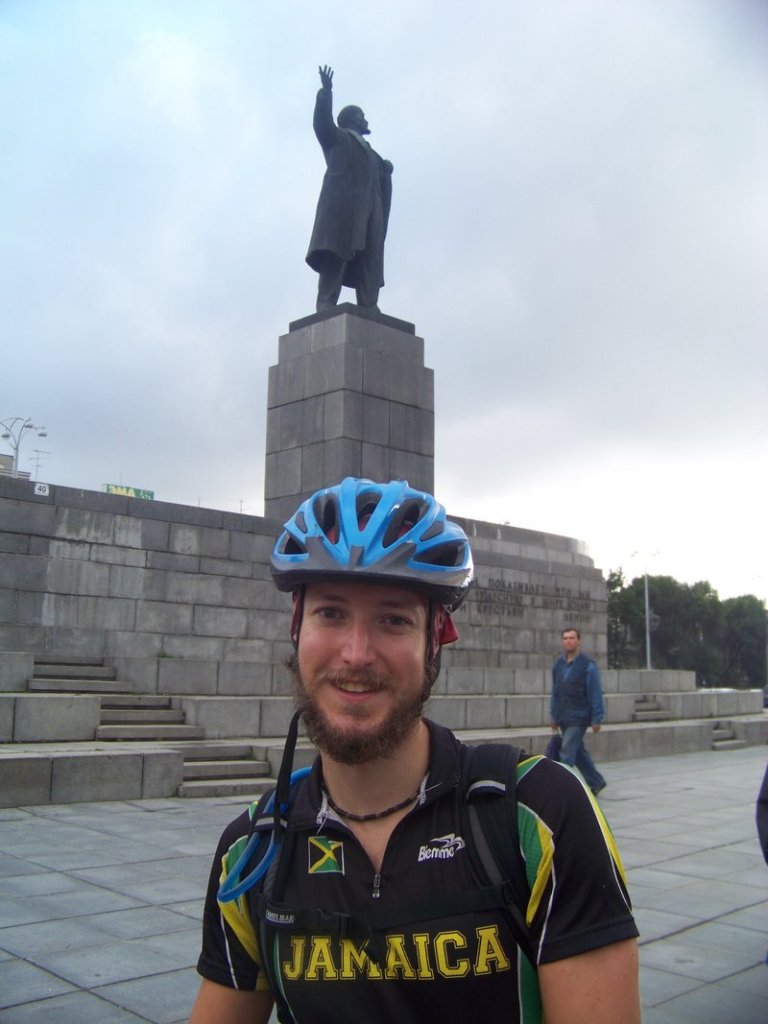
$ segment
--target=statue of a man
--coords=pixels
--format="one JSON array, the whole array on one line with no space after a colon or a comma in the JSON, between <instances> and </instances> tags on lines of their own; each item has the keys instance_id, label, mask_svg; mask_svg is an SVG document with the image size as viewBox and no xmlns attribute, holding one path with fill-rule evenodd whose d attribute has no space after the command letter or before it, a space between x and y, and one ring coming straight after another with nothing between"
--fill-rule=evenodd
<instances>
[{"instance_id":1,"label":"statue of a man","mask_svg":"<svg viewBox=\"0 0 768 1024\"><path fill-rule=\"evenodd\" d=\"M339 113L334 125L332 109L332 68L325 66L319 68L321 87L317 94L313 122L314 130L323 151L327 168L318 202L315 220L306 261L319 274L317 311L337 305L342 285L356 289L357 304L377 311L379 290L383 285L383 254L391 201L392 164L378 155L364 138L370 131L363 112L358 106L346 106Z\"/></svg>"}]
</instances>

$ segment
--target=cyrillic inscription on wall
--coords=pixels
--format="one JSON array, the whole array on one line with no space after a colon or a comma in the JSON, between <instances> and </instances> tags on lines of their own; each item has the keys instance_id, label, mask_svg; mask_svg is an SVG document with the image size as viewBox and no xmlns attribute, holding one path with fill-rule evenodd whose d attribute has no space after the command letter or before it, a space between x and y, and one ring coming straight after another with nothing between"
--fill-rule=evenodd
<instances>
[{"instance_id":1,"label":"cyrillic inscription on wall","mask_svg":"<svg viewBox=\"0 0 768 1024\"><path fill-rule=\"evenodd\" d=\"M482 615L524 619L532 609L558 612L571 623L589 623L594 612L600 610L590 591L582 588L539 584L517 581L510 581L491 577L484 580L479 578L476 586L470 593L470 598L474 603L474 610Z\"/></svg>"}]
</instances>

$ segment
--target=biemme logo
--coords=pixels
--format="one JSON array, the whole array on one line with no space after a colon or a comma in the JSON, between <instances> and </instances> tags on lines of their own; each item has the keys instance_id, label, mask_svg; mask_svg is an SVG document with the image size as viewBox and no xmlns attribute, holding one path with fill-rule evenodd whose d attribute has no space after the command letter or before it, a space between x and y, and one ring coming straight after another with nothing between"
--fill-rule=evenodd
<instances>
[{"instance_id":1,"label":"biemme logo","mask_svg":"<svg viewBox=\"0 0 768 1024\"><path fill-rule=\"evenodd\" d=\"M343 843L323 836L309 836L308 841L308 874L333 873L339 873L344 874L344 866Z\"/></svg>"},{"instance_id":2,"label":"biemme logo","mask_svg":"<svg viewBox=\"0 0 768 1024\"><path fill-rule=\"evenodd\" d=\"M441 837L433 838L429 843L421 846L418 855L418 862L435 859L452 859L456 853L464 849L465 845L464 839L451 833Z\"/></svg>"}]
</instances>

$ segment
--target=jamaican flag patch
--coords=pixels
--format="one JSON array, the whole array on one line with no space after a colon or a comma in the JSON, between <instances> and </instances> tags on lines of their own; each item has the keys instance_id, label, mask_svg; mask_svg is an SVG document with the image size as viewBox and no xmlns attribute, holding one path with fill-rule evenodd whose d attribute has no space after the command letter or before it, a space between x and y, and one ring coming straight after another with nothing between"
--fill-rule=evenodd
<instances>
[{"instance_id":1,"label":"jamaican flag patch","mask_svg":"<svg viewBox=\"0 0 768 1024\"><path fill-rule=\"evenodd\" d=\"M344 854L342 841L323 836L309 836L308 841L308 874L337 873L344 874Z\"/></svg>"}]
</instances>

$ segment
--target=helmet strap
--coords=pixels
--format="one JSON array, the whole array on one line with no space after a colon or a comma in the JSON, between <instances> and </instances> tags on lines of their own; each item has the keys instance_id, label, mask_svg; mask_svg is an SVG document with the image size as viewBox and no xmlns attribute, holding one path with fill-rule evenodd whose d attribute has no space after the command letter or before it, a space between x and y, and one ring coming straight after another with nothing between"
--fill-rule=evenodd
<instances>
[{"instance_id":1,"label":"helmet strap","mask_svg":"<svg viewBox=\"0 0 768 1024\"><path fill-rule=\"evenodd\" d=\"M280 842L281 820L290 807L289 794L293 765L294 755L298 734L299 723L302 712L297 710L292 717L287 734L275 792L273 823L273 838L275 842Z\"/></svg>"},{"instance_id":2,"label":"helmet strap","mask_svg":"<svg viewBox=\"0 0 768 1024\"><path fill-rule=\"evenodd\" d=\"M452 618L447 609L437 602L429 601L427 605L428 626L427 633L426 668L435 680L439 674L441 661L442 645L458 640L459 635Z\"/></svg>"},{"instance_id":3,"label":"helmet strap","mask_svg":"<svg viewBox=\"0 0 768 1024\"><path fill-rule=\"evenodd\" d=\"M290 627L290 635L294 648L298 648L299 635L303 617L305 587L303 585L296 588L293 592L293 606Z\"/></svg>"}]
</instances>

